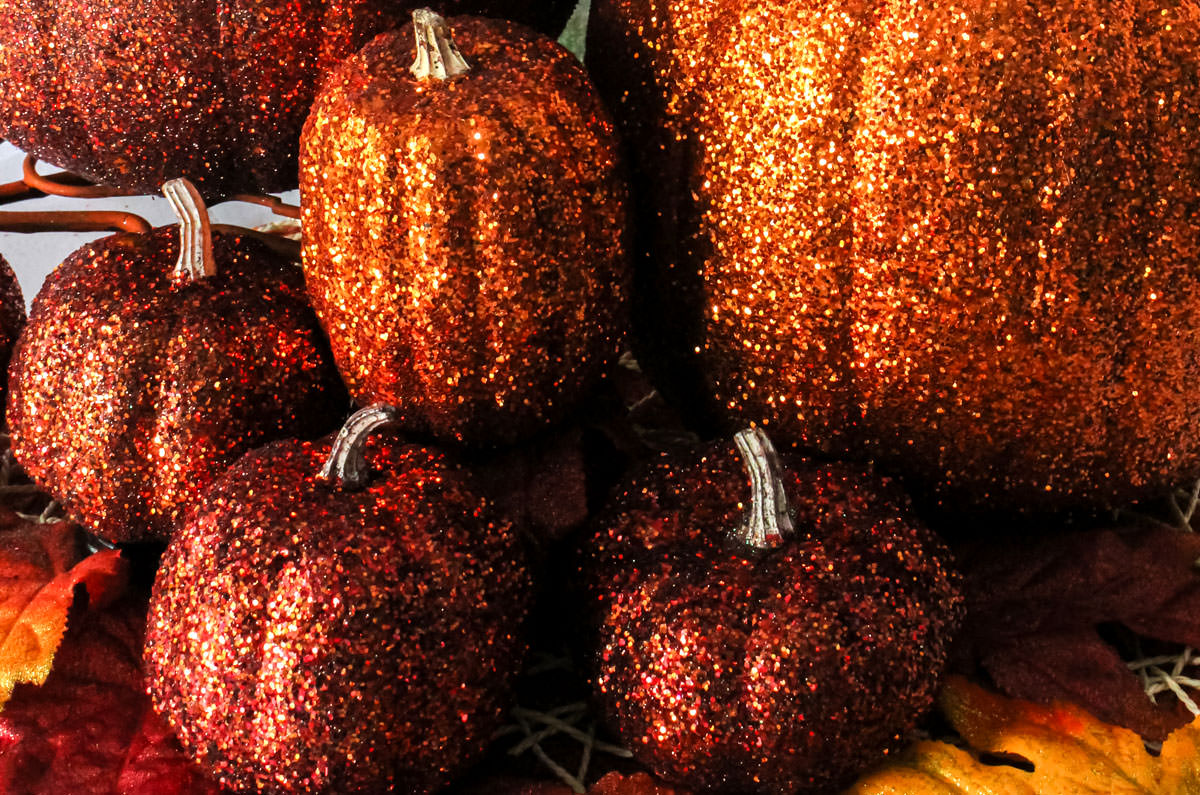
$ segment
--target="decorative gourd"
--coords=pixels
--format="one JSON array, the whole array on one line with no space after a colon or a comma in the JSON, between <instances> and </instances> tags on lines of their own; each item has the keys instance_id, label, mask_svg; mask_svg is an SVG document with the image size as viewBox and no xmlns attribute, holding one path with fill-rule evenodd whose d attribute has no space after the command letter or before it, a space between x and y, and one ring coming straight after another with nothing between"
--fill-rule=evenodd
<instances>
[{"instance_id":1,"label":"decorative gourd","mask_svg":"<svg viewBox=\"0 0 1200 795\"><path fill-rule=\"evenodd\" d=\"M778 439L844 453L870 454L951 504L1034 509L1117 503L1200 473L1200 404L1190 397L1200 373L1200 157L1200 34L1194 3L1113 3L853 2L832 5L793 0L656 3L648 0L594 0L589 32L593 74L628 136L642 188L647 290L637 311L639 360L665 387L719 420L769 422Z\"/></svg>"},{"instance_id":2,"label":"decorative gourd","mask_svg":"<svg viewBox=\"0 0 1200 795\"><path fill-rule=\"evenodd\" d=\"M297 186L296 148L301 127L323 74L376 35L399 21L417 4L411 0L353 0L349 2L258 0L192 3L164 0L140 7L119 0L46 2L42 0L0 0L0 135L41 159L106 185L150 194L170 178L189 177L209 199L242 191L279 191ZM559 33L574 3L563 0L445 0L447 10L507 14Z\"/></svg>"},{"instance_id":3,"label":"decorative gourd","mask_svg":"<svg viewBox=\"0 0 1200 795\"><path fill-rule=\"evenodd\" d=\"M335 357L352 395L361 403L379 400L396 405L408 429L479 445L516 440L562 417L587 393L621 351L629 276L626 247L626 185L609 119L574 56L552 41L511 23L466 17L451 19L458 48L441 18L418 10L415 24L379 37L333 72L317 99L302 136L301 179L305 275L315 309L332 340ZM414 66L414 29L419 42Z\"/></svg>"},{"instance_id":4,"label":"decorative gourd","mask_svg":"<svg viewBox=\"0 0 1200 795\"><path fill-rule=\"evenodd\" d=\"M308 305L300 268L255 239L211 228L199 196L182 180L167 187L183 223L141 235L121 233L100 239L76 251L49 275L14 351L9 380L8 418L14 456L33 480L63 504L69 516L112 542L166 537L206 485L241 454L268 441L303 434L316 436L338 425L347 401L323 335Z\"/></svg>"},{"instance_id":5,"label":"decorative gourd","mask_svg":"<svg viewBox=\"0 0 1200 795\"><path fill-rule=\"evenodd\" d=\"M4 258L0 256L0 375L6 373L14 345L27 319L24 297L15 273ZM0 377L0 405L7 395L7 379Z\"/></svg>"},{"instance_id":6,"label":"decorative gourd","mask_svg":"<svg viewBox=\"0 0 1200 795\"><path fill-rule=\"evenodd\" d=\"M228 787L253 792L428 792L444 785L482 750L499 724L512 677L522 664L521 626L530 589L520 546L510 524L492 518L487 503L474 495L465 476L434 451L371 432L395 418L388 408L375 406L353 415L339 435L313 443L281 441L247 454L215 482L168 547L154 587L146 646L149 688L157 709L170 721L186 750Z\"/></svg>"},{"instance_id":7,"label":"decorative gourd","mask_svg":"<svg viewBox=\"0 0 1200 795\"><path fill-rule=\"evenodd\" d=\"M930 706L962 608L957 575L947 569L948 555L929 531L914 523L897 488L858 468L793 460L782 467L766 434L757 428L736 435L737 452L725 443L689 455L664 456L626 484L598 522L599 529L586 550L584 573L594 607L596 686L604 712L637 759L668 780L700 791L774 793L832 791L872 763Z\"/></svg>"}]
</instances>

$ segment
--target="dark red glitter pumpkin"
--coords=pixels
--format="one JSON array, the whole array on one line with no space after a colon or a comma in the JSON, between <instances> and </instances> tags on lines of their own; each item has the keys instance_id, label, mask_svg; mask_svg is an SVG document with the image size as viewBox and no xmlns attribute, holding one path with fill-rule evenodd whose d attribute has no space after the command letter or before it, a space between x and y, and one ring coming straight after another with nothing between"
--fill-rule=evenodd
<instances>
[{"instance_id":1,"label":"dark red glitter pumpkin","mask_svg":"<svg viewBox=\"0 0 1200 795\"><path fill-rule=\"evenodd\" d=\"M411 0L201 0L197 2L166 0L135 4L117 0L0 0L0 134L39 158L107 185L153 193L168 179L189 176L209 198L241 191L276 191L296 187L296 142L322 75L381 31L399 23L418 3ZM572 0L445 0L446 11L510 15L558 34L573 6Z\"/></svg>"},{"instance_id":2,"label":"dark red glitter pumpkin","mask_svg":"<svg viewBox=\"0 0 1200 795\"><path fill-rule=\"evenodd\" d=\"M277 442L244 456L212 486L166 550L154 589L146 646L149 688L157 708L171 722L186 750L225 784L240 791L329 793L426 792L443 786L479 753L499 724L511 680L523 661L521 629L530 587L516 533L472 492L467 476L435 451L371 431L395 418L387 407L371 407L353 416L336 440Z\"/></svg>"},{"instance_id":3,"label":"dark red glitter pumpkin","mask_svg":"<svg viewBox=\"0 0 1200 795\"><path fill-rule=\"evenodd\" d=\"M206 217L181 253L181 227L163 227L145 235L119 234L103 238L76 251L49 275L15 349L9 375L8 419L14 456L32 479L63 504L69 516L112 542L166 537L209 482L242 453L273 439L324 433L344 416L346 396L328 350L328 344L308 304L300 268L259 241L234 232L209 230ZM178 259L202 272L171 269Z\"/></svg>"},{"instance_id":4,"label":"dark red glitter pumpkin","mask_svg":"<svg viewBox=\"0 0 1200 795\"><path fill-rule=\"evenodd\" d=\"M778 443L803 443L835 454L869 453L926 493L956 506L1030 510L1116 504L1154 493L1200 473L1200 405L1192 396L1200 371L1200 63L1200 11L1194 2L962 2L759 0L594 0L589 21L589 66L629 141L641 189L647 290L640 300L638 356L650 373L712 419L768 423Z\"/></svg>"},{"instance_id":5,"label":"dark red glitter pumpkin","mask_svg":"<svg viewBox=\"0 0 1200 795\"><path fill-rule=\"evenodd\" d=\"M626 257L626 188L612 127L581 66L568 51L546 38L509 22L463 17L452 19L454 42L443 20L426 12L419 24L380 36L331 75L318 98L302 138L301 165L305 274L317 313L330 335L339 368L359 403L381 400L397 406L408 429L475 444L512 441L563 417L590 390L621 351L629 273Z\"/></svg>"},{"instance_id":6,"label":"dark red glitter pumpkin","mask_svg":"<svg viewBox=\"0 0 1200 795\"><path fill-rule=\"evenodd\" d=\"M6 373L14 345L27 319L24 297L16 276L11 267L4 258L0 256L0 375ZM0 405L6 396L7 379L0 377Z\"/></svg>"},{"instance_id":7,"label":"dark red glitter pumpkin","mask_svg":"<svg viewBox=\"0 0 1200 795\"><path fill-rule=\"evenodd\" d=\"M932 534L914 522L895 487L858 468L790 460L782 470L765 434L756 429L737 435L740 457L729 444L715 445L693 456L664 456L623 488L588 547L586 572L595 613L597 694L606 715L635 756L665 778L693 789L746 793L789 793L836 788L879 757L929 707L962 611L957 575L948 569L948 554Z\"/></svg>"}]
</instances>

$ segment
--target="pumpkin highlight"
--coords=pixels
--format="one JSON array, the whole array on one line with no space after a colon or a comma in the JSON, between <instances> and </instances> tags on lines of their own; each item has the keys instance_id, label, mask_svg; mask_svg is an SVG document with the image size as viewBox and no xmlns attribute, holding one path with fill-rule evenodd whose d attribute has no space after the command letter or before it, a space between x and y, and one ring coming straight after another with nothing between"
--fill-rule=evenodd
<instances>
[{"instance_id":1,"label":"pumpkin highlight","mask_svg":"<svg viewBox=\"0 0 1200 795\"><path fill-rule=\"evenodd\" d=\"M215 275L194 280L170 275L180 256L180 229L171 225L144 235L118 234L100 239L75 252L49 275L16 347L10 369L8 418L14 455L30 477L63 504L69 516L110 541L165 539L207 484L242 453L272 439L322 431L335 424L345 407L345 392L333 366L326 339L308 305L300 269L256 240L223 230L199 235L202 271L206 241Z\"/></svg>"},{"instance_id":2,"label":"pumpkin highlight","mask_svg":"<svg viewBox=\"0 0 1200 795\"><path fill-rule=\"evenodd\" d=\"M590 25L593 72L630 142L640 184L643 262L636 348L648 372L711 423L767 421L780 441L880 460L926 494L958 507L1031 510L1119 504L1200 472L1200 415L1188 394L1200 367L1196 263L1200 253L1198 37L1196 3L957 3L855 2L832 6L795 0L662 4L648 0L596 0Z\"/></svg>"},{"instance_id":3,"label":"pumpkin highlight","mask_svg":"<svg viewBox=\"0 0 1200 795\"><path fill-rule=\"evenodd\" d=\"M326 83L304 131L301 150L305 273L315 310L331 336L336 360L353 396L362 403L380 400L396 406L408 430L480 446L515 441L561 419L585 397L622 350L629 272L626 254L626 185L610 121L574 56L552 41L511 23L463 17L443 21L432 14L401 30L381 36L341 66Z\"/></svg>"}]
</instances>

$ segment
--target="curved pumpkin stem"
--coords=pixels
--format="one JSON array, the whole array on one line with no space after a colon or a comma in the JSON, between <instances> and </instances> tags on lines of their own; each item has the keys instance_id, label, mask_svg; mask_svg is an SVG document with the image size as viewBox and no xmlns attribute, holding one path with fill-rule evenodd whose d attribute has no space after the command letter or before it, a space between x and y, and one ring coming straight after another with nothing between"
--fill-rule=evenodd
<instances>
[{"instance_id":1,"label":"curved pumpkin stem","mask_svg":"<svg viewBox=\"0 0 1200 795\"><path fill-rule=\"evenodd\" d=\"M468 72L470 67L451 38L450 32L444 18L426 7L413 11L413 17L416 40L416 60L410 69L418 80L438 79L443 80Z\"/></svg>"},{"instance_id":2,"label":"curved pumpkin stem","mask_svg":"<svg viewBox=\"0 0 1200 795\"><path fill-rule=\"evenodd\" d=\"M369 470L365 455L365 444L370 434L381 427L393 424L398 420L398 412L394 407L379 403L357 411L347 420L333 443L330 454L319 475L323 479L337 483L349 489L362 488L368 480Z\"/></svg>"},{"instance_id":3,"label":"curved pumpkin stem","mask_svg":"<svg viewBox=\"0 0 1200 795\"><path fill-rule=\"evenodd\" d=\"M794 531L782 477L782 469L777 452L766 433L759 427L742 430L733 437L751 482L751 497L742 523L730 533L728 540L733 544L753 550L766 550L780 545Z\"/></svg>"},{"instance_id":4,"label":"curved pumpkin stem","mask_svg":"<svg viewBox=\"0 0 1200 795\"><path fill-rule=\"evenodd\" d=\"M213 252L211 226L206 206L194 185L184 177L165 182L162 190L179 220L180 232L180 256L171 276L176 283L186 283L215 275L217 269Z\"/></svg>"}]
</instances>

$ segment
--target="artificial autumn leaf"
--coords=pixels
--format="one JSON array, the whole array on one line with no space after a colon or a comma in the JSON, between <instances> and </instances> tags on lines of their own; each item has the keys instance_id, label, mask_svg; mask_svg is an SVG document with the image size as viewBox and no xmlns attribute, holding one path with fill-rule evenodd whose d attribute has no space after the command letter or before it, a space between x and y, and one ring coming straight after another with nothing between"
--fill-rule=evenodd
<instances>
[{"instance_id":1,"label":"artificial autumn leaf","mask_svg":"<svg viewBox=\"0 0 1200 795\"><path fill-rule=\"evenodd\" d=\"M103 605L123 592L127 579L127 566L117 550L106 550L88 556L83 530L64 521L42 524L25 520L7 508L0 508L0 708L8 700L16 683L45 683L67 624L67 616L75 597L77 586L83 586L93 607Z\"/></svg>"},{"instance_id":2,"label":"artificial autumn leaf","mask_svg":"<svg viewBox=\"0 0 1200 795\"><path fill-rule=\"evenodd\" d=\"M1200 556L1200 536L1164 527L1151 526L1070 534L1018 544L1010 539L960 552L959 561L967 579L968 616L962 632L963 657L985 669L999 689L1007 695L1043 703L1066 701L1080 704L1103 721L1129 728L1149 739L1159 740L1191 719L1191 715L1171 704L1153 705L1125 659L1102 636L1097 627L1118 623L1144 638L1195 647L1200 645L1200 573L1194 564Z\"/></svg>"},{"instance_id":3,"label":"artificial autumn leaf","mask_svg":"<svg viewBox=\"0 0 1200 795\"><path fill-rule=\"evenodd\" d=\"M179 747L170 729L153 711L143 683L141 657L146 611L146 597L125 598L106 611L88 610L72 620L47 681L40 687L18 685L0 720L0 791L8 795L69 795L105 792L145 795L204 795L217 792L217 787L205 780Z\"/></svg>"},{"instance_id":4,"label":"artificial autumn leaf","mask_svg":"<svg viewBox=\"0 0 1200 795\"><path fill-rule=\"evenodd\" d=\"M1140 737L1131 731L1103 723L1078 706L1067 703L1044 706L991 693L961 677L950 677L938 701L943 713L970 749L935 741L918 742L893 761L869 773L848 789L844 795L883 795L894 792L909 795L1059 795L1066 792L1075 795L1187 795L1200 792L1200 721L1173 732L1164 742L1157 757L1148 751ZM980 753L992 754L992 761L980 762ZM1014 760L1014 764L996 764L1002 759Z\"/></svg>"}]
</instances>

